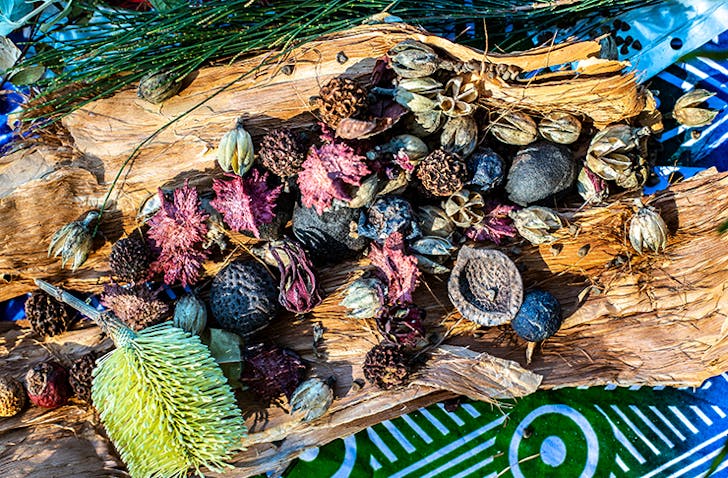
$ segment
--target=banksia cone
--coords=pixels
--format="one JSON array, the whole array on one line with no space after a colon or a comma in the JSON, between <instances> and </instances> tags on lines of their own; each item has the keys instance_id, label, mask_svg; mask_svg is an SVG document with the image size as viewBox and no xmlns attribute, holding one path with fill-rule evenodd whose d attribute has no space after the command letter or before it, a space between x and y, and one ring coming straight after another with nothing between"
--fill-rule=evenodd
<instances>
[{"instance_id":1,"label":"banksia cone","mask_svg":"<svg viewBox=\"0 0 728 478\"><path fill-rule=\"evenodd\" d=\"M98 355L94 352L90 352L79 358L72 366L69 373L69 380L72 390L76 397L91 404L91 394L93 375L92 375Z\"/></svg>"},{"instance_id":2,"label":"banksia cone","mask_svg":"<svg viewBox=\"0 0 728 478\"><path fill-rule=\"evenodd\" d=\"M336 128L342 119L355 116L367 108L367 91L352 80L347 78L334 78L321 87L319 95L313 102L314 106L318 108L318 112L322 121L332 128Z\"/></svg>"},{"instance_id":3,"label":"banksia cone","mask_svg":"<svg viewBox=\"0 0 728 478\"><path fill-rule=\"evenodd\" d=\"M465 163L456 155L445 151L441 149L437 149L428 155L418 166L417 171L417 175L425 189L436 196L449 196L455 193L461 189L467 179L467 169Z\"/></svg>"},{"instance_id":4,"label":"banksia cone","mask_svg":"<svg viewBox=\"0 0 728 478\"><path fill-rule=\"evenodd\" d=\"M32 293L25 303L25 312L26 316L29 321L34 332L41 336L46 337L54 336L67 331L73 316L69 307L53 298L44 292L39 290Z\"/></svg>"},{"instance_id":5,"label":"banksia cone","mask_svg":"<svg viewBox=\"0 0 728 478\"><path fill-rule=\"evenodd\" d=\"M295 134L286 128L279 128L270 132L263 137L258 152L262 165L276 175L282 178L286 178L294 175L302 170L302 165L306 157L306 149L298 141Z\"/></svg>"},{"instance_id":6,"label":"banksia cone","mask_svg":"<svg viewBox=\"0 0 728 478\"><path fill-rule=\"evenodd\" d=\"M118 281L134 283L143 281L148 277L151 260L151 252L144 238L140 232L136 232L127 237L120 239L113 245L109 259L109 263L112 277Z\"/></svg>"},{"instance_id":7,"label":"banksia cone","mask_svg":"<svg viewBox=\"0 0 728 478\"><path fill-rule=\"evenodd\" d=\"M367 353L363 367L363 371L366 379L370 382L375 384L381 389L391 389L406 384L411 371L409 361L403 351L402 347L391 343L384 342L377 345Z\"/></svg>"}]
</instances>

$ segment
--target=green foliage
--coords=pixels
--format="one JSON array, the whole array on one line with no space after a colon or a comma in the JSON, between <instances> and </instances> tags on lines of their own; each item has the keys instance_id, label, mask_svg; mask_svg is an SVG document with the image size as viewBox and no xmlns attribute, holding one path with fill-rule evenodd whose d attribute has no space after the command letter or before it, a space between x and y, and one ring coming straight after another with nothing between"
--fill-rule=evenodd
<instances>
[{"instance_id":1,"label":"green foliage","mask_svg":"<svg viewBox=\"0 0 728 478\"><path fill-rule=\"evenodd\" d=\"M125 327L111 332L118 348L99 361L94 374L92 398L110 438L119 451L132 477L184 477L190 468L199 471L202 466L219 472L235 450L239 448L246 429L232 391L218 366L198 337L165 323L135 333Z\"/></svg>"}]
</instances>

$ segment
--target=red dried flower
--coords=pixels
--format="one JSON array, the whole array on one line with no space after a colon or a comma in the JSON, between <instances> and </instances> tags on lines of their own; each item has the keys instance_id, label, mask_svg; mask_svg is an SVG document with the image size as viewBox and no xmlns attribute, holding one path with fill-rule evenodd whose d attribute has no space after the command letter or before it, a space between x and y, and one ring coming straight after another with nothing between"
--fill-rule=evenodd
<instances>
[{"instance_id":1,"label":"red dried flower","mask_svg":"<svg viewBox=\"0 0 728 478\"><path fill-rule=\"evenodd\" d=\"M305 207L314 207L318 214L322 214L326 209L330 208L334 199L349 201L351 197L346 189L346 185L359 186L363 177L371 172L365 161L366 157L356 154L353 148L344 143L333 142L325 144L320 147L311 147L298 178L298 184L301 192L302 202Z\"/></svg>"},{"instance_id":2,"label":"red dried flower","mask_svg":"<svg viewBox=\"0 0 728 478\"><path fill-rule=\"evenodd\" d=\"M502 204L494 200L488 200L484 206L485 216L481 222L467 229L465 233L468 238L475 241L481 241L490 240L499 246L504 239L516 236L516 230L513 224L513 221L508 215L511 211L518 210L517 206Z\"/></svg>"},{"instance_id":3,"label":"red dried flower","mask_svg":"<svg viewBox=\"0 0 728 478\"><path fill-rule=\"evenodd\" d=\"M319 304L322 300L313 266L302 247L297 243L289 239L270 242L264 246L266 253L270 255L280 272L279 303L286 309L295 313L304 313L309 311Z\"/></svg>"},{"instance_id":4,"label":"red dried flower","mask_svg":"<svg viewBox=\"0 0 728 478\"><path fill-rule=\"evenodd\" d=\"M379 273L388 283L388 304L394 304L409 303L413 302L412 295L418 283L419 273L416 257L405 253L405 246L402 232L395 232L386 238L383 247L373 242L368 256L373 266L377 267Z\"/></svg>"},{"instance_id":5,"label":"red dried flower","mask_svg":"<svg viewBox=\"0 0 728 478\"><path fill-rule=\"evenodd\" d=\"M256 237L260 237L258 226L272 221L274 217L273 211L283 186L270 189L267 183L268 172L261 173L257 169L253 169L245 178L232 174L226 175L231 181L213 180L213 188L217 197L209 203L222 214L225 221L230 228L237 232L250 231Z\"/></svg>"},{"instance_id":6,"label":"red dried flower","mask_svg":"<svg viewBox=\"0 0 728 478\"><path fill-rule=\"evenodd\" d=\"M205 222L208 215L201 210L201 204L196 189L186 184L182 187L174 190L172 201L166 199L161 189L159 191L161 206L157 212L148 222L149 227L148 236L159 251L158 259L151 266L151 271L164 273L164 281L168 284L179 282L184 286L195 283L198 279L201 267L209 252L203 248L208 228Z\"/></svg>"},{"instance_id":7,"label":"red dried flower","mask_svg":"<svg viewBox=\"0 0 728 478\"><path fill-rule=\"evenodd\" d=\"M399 304L387 309L384 314L377 318L377 325L384 336L393 342L409 348L421 348L427 345L427 340L425 336L424 320L426 315L425 310L412 304Z\"/></svg>"}]
</instances>

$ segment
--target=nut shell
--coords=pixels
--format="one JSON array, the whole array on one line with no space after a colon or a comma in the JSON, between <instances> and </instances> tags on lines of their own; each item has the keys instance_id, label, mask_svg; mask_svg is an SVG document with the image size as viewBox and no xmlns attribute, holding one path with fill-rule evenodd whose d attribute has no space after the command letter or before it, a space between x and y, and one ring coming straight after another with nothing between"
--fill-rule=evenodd
<instances>
[{"instance_id":1,"label":"nut shell","mask_svg":"<svg viewBox=\"0 0 728 478\"><path fill-rule=\"evenodd\" d=\"M521 276L512 260L502 252L490 249L477 249L467 246L462 246L452 271L448 285L448 294L452 303L465 318L481 325L494 326L510 322L515 316L521 305L523 294L523 286Z\"/></svg>"}]
</instances>

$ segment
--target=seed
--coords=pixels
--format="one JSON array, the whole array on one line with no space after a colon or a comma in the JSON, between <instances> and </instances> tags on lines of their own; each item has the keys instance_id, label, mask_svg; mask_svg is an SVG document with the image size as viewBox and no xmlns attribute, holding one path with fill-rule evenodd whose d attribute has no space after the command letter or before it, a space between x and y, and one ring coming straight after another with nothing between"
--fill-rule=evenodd
<instances>
[{"instance_id":1,"label":"seed","mask_svg":"<svg viewBox=\"0 0 728 478\"><path fill-rule=\"evenodd\" d=\"M284 75L288 76L292 75L294 70L294 66L290 64L286 64L288 65L284 65L281 69L281 71Z\"/></svg>"},{"instance_id":2,"label":"seed","mask_svg":"<svg viewBox=\"0 0 728 478\"><path fill-rule=\"evenodd\" d=\"M591 245L587 244L583 246L578 250L577 255L580 257L584 257L589 253Z\"/></svg>"},{"instance_id":3,"label":"seed","mask_svg":"<svg viewBox=\"0 0 728 478\"><path fill-rule=\"evenodd\" d=\"M337 53L336 59L338 63L343 64L347 62L349 58L348 57L343 51L341 51Z\"/></svg>"},{"instance_id":4,"label":"seed","mask_svg":"<svg viewBox=\"0 0 728 478\"><path fill-rule=\"evenodd\" d=\"M635 40L632 44L632 48L633 48L638 51L642 49L642 46L640 41L639 40Z\"/></svg>"}]
</instances>

